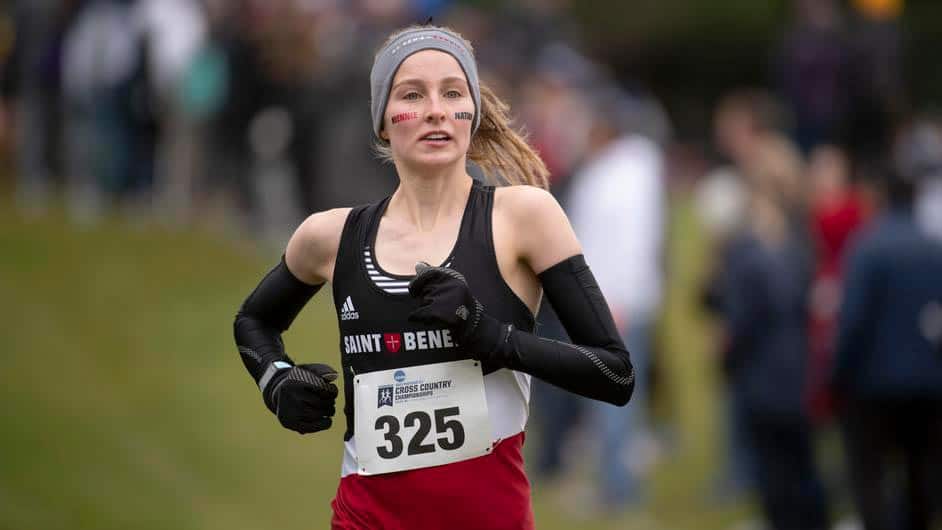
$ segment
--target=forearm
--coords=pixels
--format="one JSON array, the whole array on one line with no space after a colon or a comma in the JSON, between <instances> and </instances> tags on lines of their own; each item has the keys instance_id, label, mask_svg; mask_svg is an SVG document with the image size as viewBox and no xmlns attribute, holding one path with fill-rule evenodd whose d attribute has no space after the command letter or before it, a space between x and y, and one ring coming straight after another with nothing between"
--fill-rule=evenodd
<instances>
[{"instance_id":1,"label":"forearm","mask_svg":"<svg viewBox=\"0 0 942 530\"><path fill-rule=\"evenodd\" d=\"M634 371L627 351L622 348L605 348L566 343L541 337L495 322L496 325L503 326L503 342L499 345L492 358L508 368L529 374L575 394L621 406L628 402L634 389Z\"/></svg>"},{"instance_id":2,"label":"forearm","mask_svg":"<svg viewBox=\"0 0 942 530\"><path fill-rule=\"evenodd\" d=\"M499 336L490 358L509 368L527 373L567 390L583 396L619 405L627 403L632 395L635 377L629 354L622 341L601 291L583 257L579 254L552 267L540 275L545 293L571 338L572 344L546 339L485 317L483 327L501 326L501 332L485 331L481 336Z\"/></svg>"},{"instance_id":3,"label":"forearm","mask_svg":"<svg viewBox=\"0 0 942 530\"><path fill-rule=\"evenodd\" d=\"M268 273L244 302L235 319L234 326L234 337L244 364L249 373L260 387L265 387L263 378L272 376L277 361L294 364L286 353L281 334L287 329L310 298L320 289L321 285L309 285L302 282L292 275L283 260Z\"/></svg>"}]
</instances>

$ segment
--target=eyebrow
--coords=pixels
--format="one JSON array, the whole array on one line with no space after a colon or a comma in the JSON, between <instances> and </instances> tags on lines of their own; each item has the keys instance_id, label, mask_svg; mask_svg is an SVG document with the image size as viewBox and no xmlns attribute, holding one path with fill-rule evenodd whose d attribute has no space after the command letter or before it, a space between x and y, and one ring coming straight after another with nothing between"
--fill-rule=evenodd
<instances>
[{"instance_id":1,"label":"eyebrow","mask_svg":"<svg viewBox=\"0 0 942 530\"><path fill-rule=\"evenodd\" d=\"M418 78L407 78L395 84L392 88L394 89L400 86L405 85L420 85L420 86L425 84L425 80ZM442 79L441 82L444 84L455 83L459 83L467 85L467 82L465 78L457 76L450 76Z\"/></svg>"}]
</instances>

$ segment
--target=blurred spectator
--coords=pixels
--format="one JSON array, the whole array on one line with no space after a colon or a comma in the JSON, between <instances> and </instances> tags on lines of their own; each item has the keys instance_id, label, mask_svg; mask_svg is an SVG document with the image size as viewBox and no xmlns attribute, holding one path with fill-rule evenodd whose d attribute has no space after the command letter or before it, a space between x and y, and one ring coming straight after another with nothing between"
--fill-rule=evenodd
<instances>
[{"instance_id":1,"label":"blurred spectator","mask_svg":"<svg viewBox=\"0 0 942 530\"><path fill-rule=\"evenodd\" d=\"M771 199L776 201L786 214L790 227L798 233L805 232L806 191L802 181L802 160L799 152L782 132L785 125L782 108L770 94L762 90L746 89L734 91L723 98L717 106L714 122L715 137L718 149L733 165L737 172L747 185L762 190Z\"/></svg>"},{"instance_id":2,"label":"blurred spectator","mask_svg":"<svg viewBox=\"0 0 942 530\"><path fill-rule=\"evenodd\" d=\"M800 243L789 226L786 214L776 198L754 188L750 197L748 230L730 246L722 276L722 295L727 347L724 361L734 399L740 404L744 429L753 460L755 482L765 517L773 530L827 529L827 504L814 462L811 431L803 401L808 353L807 332L807 297L811 271Z\"/></svg>"},{"instance_id":3,"label":"blurred spectator","mask_svg":"<svg viewBox=\"0 0 942 530\"><path fill-rule=\"evenodd\" d=\"M839 141L847 115L847 103L849 51L837 0L795 0L794 5L794 21L785 38L781 50L779 80L783 96L795 119L794 125L796 142L803 152L808 153L820 143Z\"/></svg>"},{"instance_id":4,"label":"blurred spectator","mask_svg":"<svg viewBox=\"0 0 942 530\"><path fill-rule=\"evenodd\" d=\"M849 105L848 122L846 126L845 142L856 165L861 166L861 173L868 174L874 172L888 156L893 133L906 106L903 64L903 44L899 18L903 7L904 0L852 0L853 16L852 20L850 77L846 96Z\"/></svg>"},{"instance_id":5,"label":"blurred spectator","mask_svg":"<svg viewBox=\"0 0 942 530\"><path fill-rule=\"evenodd\" d=\"M83 4L75 20L64 37L62 64L62 91L65 114L64 122L65 164L70 211L75 221L86 222L97 220L111 201L120 197L141 196L151 190L155 118L149 93L147 64L149 52L141 38L140 29L133 21L133 5L127 0L89 0Z\"/></svg>"},{"instance_id":6,"label":"blurred spectator","mask_svg":"<svg viewBox=\"0 0 942 530\"><path fill-rule=\"evenodd\" d=\"M565 196L565 190L573 173L586 156L586 152L589 148L589 137L592 124L591 111L582 93L590 82L597 76L594 65L570 47L560 43L551 43L537 58L536 75L524 81L520 90L520 113L530 135L531 141L550 169L554 194Z\"/></svg>"},{"instance_id":7,"label":"blurred spectator","mask_svg":"<svg viewBox=\"0 0 942 530\"><path fill-rule=\"evenodd\" d=\"M369 116L369 72L361 65L370 64L382 38L392 29L421 21L416 9L447 9L447 5L416 6L408 1L397 0L392 2L371 1L348 4L337 2L319 17L318 56L323 63L317 77L319 100L310 102L317 113L317 146L311 149L313 198L310 206L315 210L338 205L350 205L378 199L392 193L398 183L392 166L379 164L371 149L372 135Z\"/></svg>"},{"instance_id":8,"label":"blurred spectator","mask_svg":"<svg viewBox=\"0 0 942 530\"><path fill-rule=\"evenodd\" d=\"M138 0L133 15L135 24L140 28L143 44L148 52L146 67L148 71L146 93L150 95L158 132L154 147L154 202L161 215L177 222L187 221L193 213L191 203L193 198L196 175L199 168L196 164L199 147L195 119L186 106L183 92L186 76L203 46L208 33L206 15L196 0Z\"/></svg>"},{"instance_id":9,"label":"blurred spectator","mask_svg":"<svg viewBox=\"0 0 942 530\"><path fill-rule=\"evenodd\" d=\"M614 512L641 500L640 476L651 464L654 443L645 418L644 382L654 325L661 299L662 249L666 200L663 178L663 156L659 144L635 132L650 122L645 116L662 116L650 99L634 98L616 86L599 67L568 46L551 42L537 57L536 73L525 80L520 90L521 114L532 140L552 170L553 191L567 211L603 291L612 308L616 323L628 342L638 379L632 410L599 408L552 387L535 382L534 401L544 404L534 410L541 435L536 464L543 477L553 477L562 470L574 425L589 431L589 443L600 443L601 462L593 463L593 470L600 478L588 499L569 499L583 513L601 509ZM543 307L540 314L540 334L561 340L569 340L554 317L551 307ZM614 231L599 230L600 226L617 227Z\"/></svg>"},{"instance_id":10,"label":"blurred spectator","mask_svg":"<svg viewBox=\"0 0 942 530\"><path fill-rule=\"evenodd\" d=\"M238 193L240 210L247 214L244 225L258 231L257 235L280 240L311 206L312 194L310 161L316 158L318 144L315 137L317 117L310 102L320 100L322 96L313 83L313 73L318 63L309 19L296 2L285 0L266 1L242 0L234 14L233 25L220 36L228 65L228 96L216 123L216 136L225 174L231 178Z\"/></svg>"},{"instance_id":11,"label":"blurred spectator","mask_svg":"<svg viewBox=\"0 0 942 530\"><path fill-rule=\"evenodd\" d=\"M77 2L62 2L55 0L19 0L7 3L14 22L6 30L13 34L13 50L4 69L4 95L10 116L7 126L12 128L16 158L16 193L18 205L26 211L40 212L45 209L52 193L59 160L59 69L58 65L62 32L73 15Z\"/></svg>"},{"instance_id":12,"label":"blurred spectator","mask_svg":"<svg viewBox=\"0 0 942 530\"><path fill-rule=\"evenodd\" d=\"M731 164L709 173L700 184L698 191L700 212L713 236L711 270L704 284L702 299L707 309L724 321L729 318L728 286L721 280L741 252L742 241L748 238L753 220L750 210L753 197L760 196L775 203L773 211L784 214L792 251L806 253L805 193L801 184L801 158L781 131L785 123L778 103L766 92L753 89L739 89L723 97L716 107L714 122L715 143L720 155ZM744 393L737 391L731 372L725 370L729 386L723 420L726 430L726 466L715 480L713 496L721 500L735 497L747 486L755 485L756 464L754 450L748 428L748 402ZM726 344L722 343L716 347L721 358L727 354Z\"/></svg>"},{"instance_id":13,"label":"blurred spectator","mask_svg":"<svg viewBox=\"0 0 942 530\"><path fill-rule=\"evenodd\" d=\"M783 97L795 121L794 128L795 139L802 152L810 153L814 147L824 143L840 143L847 146L851 158L864 174L872 173L871 166L885 156L895 124L905 105L902 64L902 42L898 19L902 9L903 0L853 0L849 17L844 14L842 3L835 0L794 0L794 20L784 39L778 54L776 77Z\"/></svg>"},{"instance_id":14,"label":"blurred spectator","mask_svg":"<svg viewBox=\"0 0 942 530\"><path fill-rule=\"evenodd\" d=\"M895 158L896 168L903 174L913 175L916 184L914 212L918 225L931 237L942 242L942 124L935 116L923 116L917 118L908 128L908 132L899 142Z\"/></svg>"},{"instance_id":15,"label":"blurred spectator","mask_svg":"<svg viewBox=\"0 0 942 530\"><path fill-rule=\"evenodd\" d=\"M647 378L651 361L654 329L662 301L663 262L666 204L663 154L655 142L630 131L632 103L623 92L609 85L598 84L589 93L592 117L586 160L573 176L567 203L571 222L582 243L584 255L593 263L593 271L610 306L616 324L631 354L636 376L632 407L624 409L606 405L590 404L589 431L598 437L601 446L596 470L599 476L598 494L605 509L614 511L641 500L643 492L641 478L651 466L656 444L646 416Z\"/></svg>"},{"instance_id":16,"label":"blurred spectator","mask_svg":"<svg viewBox=\"0 0 942 530\"><path fill-rule=\"evenodd\" d=\"M729 259L728 253L734 248L734 243L746 227L748 190L741 176L734 167L721 166L704 175L698 183L695 193L695 198L698 217L703 224L708 237L707 278L703 285L700 300L704 308L722 321L724 314L723 290L719 279ZM719 422L723 430L724 457L716 474L709 486L709 499L714 502L727 502L735 499L751 488L754 467L753 456L745 429L745 415L743 402L727 387L720 398L722 413ZM722 360L725 344L714 344L711 352Z\"/></svg>"},{"instance_id":17,"label":"blurred spectator","mask_svg":"<svg viewBox=\"0 0 942 530\"><path fill-rule=\"evenodd\" d=\"M746 202L746 189L741 177L732 166L722 166L712 170L701 178L695 193L696 208L699 217L713 246L721 244L741 229L744 221Z\"/></svg>"},{"instance_id":18,"label":"blurred spectator","mask_svg":"<svg viewBox=\"0 0 942 530\"><path fill-rule=\"evenodd\" d=\"M832 351L838 306L841 298L843 259L850 239L864 223L868 209L862 197L854 189L850 180L850 164L845 154L840 148L830 145L820 145L812 151L808 166L808 179L812 187L811 208L811 226L816 254L816 265L810 300L810 331L811 350L809 392L809 404L812 417L819 422L829 418L831 413L830 397L828 393L828 370L832 360Z\"/></svg>"},{"instance_id":19,"label":"blurred spectator","mask_svg":"<svg viewBox=\"0 0 942 530\"><path fill-rule=\"evenodd\" d=\"M848 257L843 301L841 305L832 384L844 403L841 412L845 435L845 445L856 504L866 530L905 528L932 529L934 514L938 515L937 496L942 475L942 273L942 243L928 237L917 225L911 212L916 175L893 172L886 180L888 208L856 242Z\"/></svg>"}]
</instances>

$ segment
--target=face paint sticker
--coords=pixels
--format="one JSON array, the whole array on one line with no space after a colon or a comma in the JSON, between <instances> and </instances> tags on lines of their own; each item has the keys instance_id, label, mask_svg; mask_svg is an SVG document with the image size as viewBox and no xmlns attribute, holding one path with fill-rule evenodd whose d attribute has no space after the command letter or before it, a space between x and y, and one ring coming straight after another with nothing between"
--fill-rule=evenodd
<instances>
[{"instance_id":1,"label":"face paint sticker","mask_svg":"<svg viewBox=\"0 0 942 530\"><path fill-rule=\"evenodd\" d=\"M469 112L456 112L455 115L455 119L460 120L473 120L473 114Z\"/></svg>"},{"instance_id":2,"label":"face paint sticker","mask_svg":"<svg viewBox=\"0 0 942 530\"><path fill-rule=\"evenodd\" d=\"M414 112L403 113L397 114L391 117L391 123L396 124L403 121L415 119L419 118L418 113Z\"/></svg>"}]
</instances>

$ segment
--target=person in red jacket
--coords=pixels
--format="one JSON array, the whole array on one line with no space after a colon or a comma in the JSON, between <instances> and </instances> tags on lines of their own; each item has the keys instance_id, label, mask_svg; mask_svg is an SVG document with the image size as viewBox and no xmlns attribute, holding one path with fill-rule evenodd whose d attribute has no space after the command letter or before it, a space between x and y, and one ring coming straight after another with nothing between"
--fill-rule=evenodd
<instances>
[{"instance_id":1,"label":"person in red jacket","mask_svg":"<svg viewBox=\"0 0 942 530\"><path fill-rule=\"evenodd\" d=\"M812 418L818 421L826 421L831 415L831 399L826 389L827 371L831 361L836 321L836 313L841 297L842 264L850 239L866 221L868 209L867 203L851 184L849 162L844 152L838 147L830 145L816 147L809 158L808 175L812 187L810 228L815 246L816 264L812 287L809 329L811 357L809 364L809 406Z\"/></svg>"}]
</instances>

